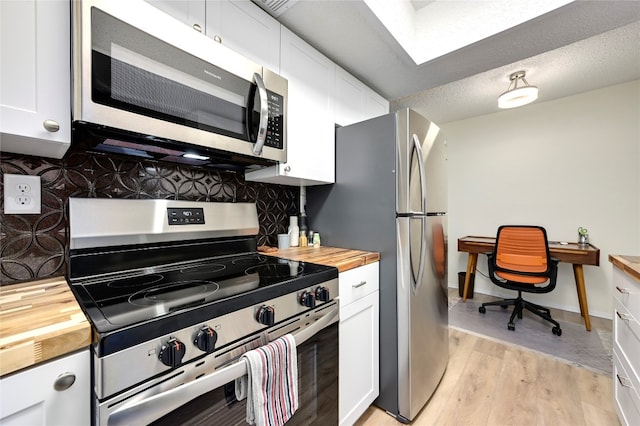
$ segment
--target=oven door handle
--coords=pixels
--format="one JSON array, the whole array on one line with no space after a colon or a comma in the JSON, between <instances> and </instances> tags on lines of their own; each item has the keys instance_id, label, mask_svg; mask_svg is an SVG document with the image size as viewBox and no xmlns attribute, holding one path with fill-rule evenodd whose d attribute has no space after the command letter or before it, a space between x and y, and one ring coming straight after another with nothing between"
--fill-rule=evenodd
<instances>
[{"instance_id":1,"label":"oven door handle","mask_svg":"<svg viewBox=\"0 0 640 426\"><path fill-rule=\"evenodd\" d=\"M247 374L247 369L245 361L241 360L203 377L156 395L137 401L126 403L109 416L107 424L111 426L138 424L148 424L160 418L187 403L195 398ZM298 346L338 319L339 307L337 303L332 309L310 326L293 335Z\"/></svg>"}]
</instances>

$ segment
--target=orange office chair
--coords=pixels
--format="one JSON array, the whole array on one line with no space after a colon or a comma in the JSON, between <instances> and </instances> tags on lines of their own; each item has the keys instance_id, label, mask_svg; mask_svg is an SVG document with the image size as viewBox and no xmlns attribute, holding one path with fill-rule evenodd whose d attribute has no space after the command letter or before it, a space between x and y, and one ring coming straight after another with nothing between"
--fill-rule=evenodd
<instances>
[{"instance_id":1,"label":"orange office chair","mask_svg":"<svg viewBox=\"0 0 640 426\"><path fill-rule=\"evenodd\" d=\"M550 257L546 232L543 227L533 226L510 225L498 227L494 251L488 255L489 276L492 282L501 287L518 291L518 297L514 299L505 299L500 301L484 303L479 307L479 313L486 314L486 306L515 306L508 324L508 330L515 330L514 317L523 318L523 309L530 311L536 315L554 324L552 331L554 335L560 336L562 332L559 323L551 318L549 309L527 301L522 298L522 292L539 293L547 293L553 290L556 285L558 261Z\"/></svg>"}]
</instances>

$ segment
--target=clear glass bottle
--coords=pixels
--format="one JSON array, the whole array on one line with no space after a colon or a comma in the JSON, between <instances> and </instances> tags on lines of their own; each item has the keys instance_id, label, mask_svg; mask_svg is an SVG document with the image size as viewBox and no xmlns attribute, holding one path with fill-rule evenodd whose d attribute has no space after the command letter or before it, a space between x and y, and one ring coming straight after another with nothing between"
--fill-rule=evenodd
<instances>
[{"instance_id":1,"label":"clear glass bottle","mask_svg":"<svg viewBox=\"0 0 640 426\"><path fill-rule=\"evenodd\" d=\"M299 246L302 247L307 247L308 243L307 238L305 231L302 231L301 229L300 233L299 242Z\"/></svg>"}]
</instances>

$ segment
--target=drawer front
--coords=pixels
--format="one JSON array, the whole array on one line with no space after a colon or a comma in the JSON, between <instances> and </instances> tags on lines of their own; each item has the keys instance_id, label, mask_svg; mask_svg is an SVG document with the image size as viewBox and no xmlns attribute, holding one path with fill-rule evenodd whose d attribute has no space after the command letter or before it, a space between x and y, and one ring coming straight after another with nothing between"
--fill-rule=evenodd
<instances>
[{"instance_id":1,"label":"drawer front","mask_svg":"<svg viewBox=\"0 0 640 426\"><path fill-rule=\"evenodd\" d=\"M624 425L637 425L640 418L640 385L637 377L630 373L631 368L624 357L614 350L613 364L614 370L613 374L614 386L614 399L620 422Z\"/></svg>"},{"instance_id":2,"label":"drawer front","mask_svg":"<svg viewBox=\"0 0 640 426\"><path fill-rule=\"evenodd\" d=\"M340 301L341 306L344 306L379 289L379 262L375 262L370 264L339 273Z\"/></svg>"},{"instance_id":3,"label":"drawer front","mask_svg":"<svg viewBox=\"0 0 640 426\"><path fill-rule=\"evenodd\" d=\"M614 296L628 311L635 319L640 321L640 283L630 276L628 275L618 268L614 267L613 270L613 292Z\"/></svg>"},{"instance_id":4,"label":"drawer front","mask_svg":"<svg viewBox=\"0 0 640 426\"><path fill-rule=\"evenodd\" d=\"M614 299L614 343L620 350L625 357L633 363L634 371L636 375L640 374L640 363L637 361L640 360L640 324L618 300Z\"/></svg>"}]
</instances>

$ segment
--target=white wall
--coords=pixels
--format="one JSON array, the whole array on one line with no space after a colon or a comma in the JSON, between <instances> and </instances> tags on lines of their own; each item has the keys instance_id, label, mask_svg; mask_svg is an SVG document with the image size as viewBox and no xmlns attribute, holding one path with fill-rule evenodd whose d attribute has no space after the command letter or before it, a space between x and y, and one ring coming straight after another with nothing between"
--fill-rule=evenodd
<instances>
[{"instance_id":1,"label":"white wall","mask_svg":"<svg viewBox=\"0 0 640 426\"><path fill-rule=\"evenodd\" d=\"M609 254L640 255L640 80L595 90L565 98L444 124L442 128L448 140L449 178L449 287L458 287L457 272L466 270L467 254L457 252L457 239L466 235L494 235L500 224L536 224L545 226L550 240L576 241L578 226L589 228L589 241L600 249L600 267L584 266L590 315L612 318L611 265L608 260ZM530 300L579 313L579 307L571 264L560 263L558 284L553 293L541 295L527 295ZM480 293L511 297L513 293L493 285L487 278L476 273L475 290ZM479 255L478 270L487 274L486 256Z\"/></svg>"}]
</instances>

